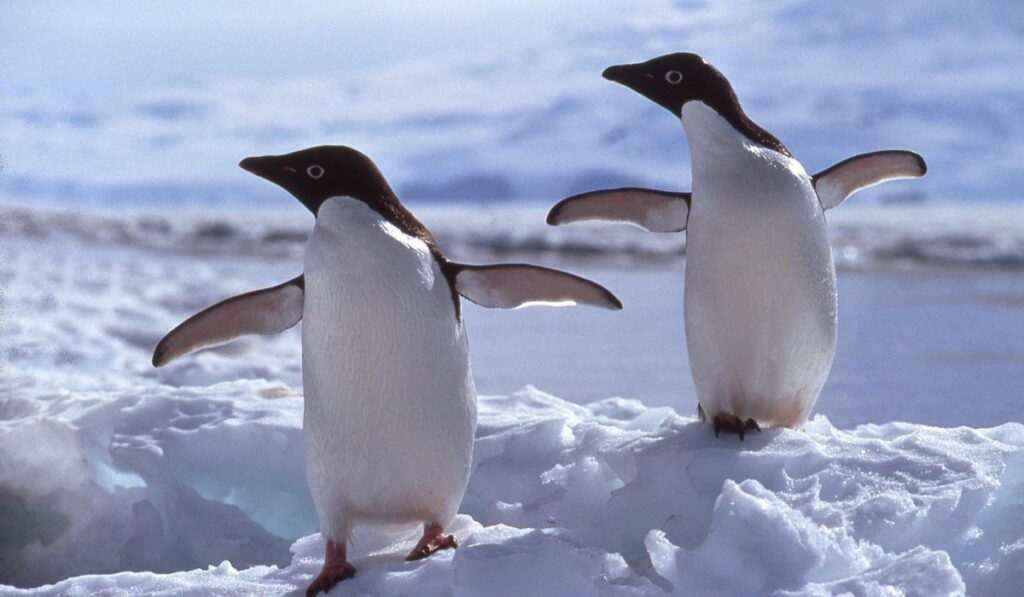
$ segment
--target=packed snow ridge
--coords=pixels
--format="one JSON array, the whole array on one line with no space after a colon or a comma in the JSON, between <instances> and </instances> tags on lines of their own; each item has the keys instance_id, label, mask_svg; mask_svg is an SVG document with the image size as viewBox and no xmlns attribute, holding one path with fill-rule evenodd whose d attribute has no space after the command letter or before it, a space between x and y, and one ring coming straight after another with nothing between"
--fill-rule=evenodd
<instances>
[{"instance_id":1,"label":"packed snow ridge","mask_svg":"<svg viewBox=\"0 0 1024 597\"><path fill-rule=\"evenodd\" d=\"M482 397L473 473L454 531L462 547L411 564L401 559L416 537L416 529L360 530L353 541L357 577L340 585L335 594L559 594L832 594L1007 594L1024 568L1024 425L1013 423L990 429L944 429L897 423L839 430L819 415L802 430L766 430L741 442L734 436L715 439L708 426L668 408L647 408L637 401L615 398L580 407L529 387L513 395ZM112 593L173 594L204 592L228 595L283 594L305 587L319 569L323 548L302 471L300 395L278 382L246 380L189 388L155 385L114 392L54 392L22 400L16 396L30 384L11 376L3 381L6 399L0 407L0 503L4 509L0 564L1 594L47 595Z\"/></svg>"}]
</instances>

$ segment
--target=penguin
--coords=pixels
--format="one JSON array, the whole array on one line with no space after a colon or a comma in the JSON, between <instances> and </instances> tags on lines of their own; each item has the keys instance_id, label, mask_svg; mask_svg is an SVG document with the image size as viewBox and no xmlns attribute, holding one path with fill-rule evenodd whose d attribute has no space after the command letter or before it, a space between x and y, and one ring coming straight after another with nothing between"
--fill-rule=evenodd
<instances>
[{"instance_id":1,"label":"penguin","mask_svg":"<svg viewBox=\"0 0 1024 597\"><path fill-rule=\"evenodd\" d=\"M469 265L448 260L429 231L399 200L376 165L365 154L346 146L318 146L282 155L245 158L240 167L286 189L314 214L316 220L305 251L302 275L273 287L229 298L194 315L162 338L155 350L152 363L158 367L186 354L245 334L276 334L302 321L303 427L306 476L326 544L324 567L306 592L314 596L356 573L346 556L346 544L355 525L423 525L423 536L405 559L418 560L442 549L458 547L454 536L443 532L456 513L469 478L476 422L477 402L459 296L488 308L511 309L534 304L565 306L579 304L619 311L623 305L611 292L594 282L557 270L523 264Z\"/></svg>"},{"instance_id":2,"label":"penguin","mask_svg":"<svg viewBox=\"0 0 1024 597\"><path fill-rule=\"evenodd\" d=\"M824 211L836 207L854 192L890 179L922 177L928 170L922 156L910 151L888 150L854 156L811 176L781 141L758 125L744 112L726 76L700 56L692 53L673 53L641 63L608 67L602 77L623 85L662 106L682 121L692 157L692 192L678 192L629 187L594 191L566 198L551 208L546 221L553 226L588 220L627 222L653 232L687 232L684 304L686 343L698 398L698 417L711 422L716 436L723 430L737 433L742 441L745 433L763 426L798 428L806 421L828 376L835 352L838 325L836 279Z\"/></svg>"}]
</instances>

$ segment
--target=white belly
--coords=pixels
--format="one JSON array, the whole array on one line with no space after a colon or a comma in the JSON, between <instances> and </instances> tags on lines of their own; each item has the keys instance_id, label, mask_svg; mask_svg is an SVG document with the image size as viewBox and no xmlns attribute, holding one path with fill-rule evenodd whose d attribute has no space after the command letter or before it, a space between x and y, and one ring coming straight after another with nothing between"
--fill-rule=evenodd
<instances>
[{"instance_id":1,"label":"white belly","mask_svg":"<svg viewBox=\"0 0 1024 597\"><path fill-rule=\"evenodd\" d=\"M324 535L334 541L346 540L353 526L361 522L399 524L418 522L448 523L456 512L468 479L476 420L476 394L471 374L464 326L457 319L449 286L423 241L405 235L364 204L353 199L334 198L322 205L305 257L305 297L303 332L304 430L307 476Z\"/></svg>"},{"instance_id":2,"label":"white belly","mask_svg":"<svg viewBox=\"0 0 1024 597\"><path fill-rule=\"evenodd\" d=\"M773 150L749 150L694 157L693 196L687 230L687 261L684 309L689 357L699 400L708 417L731 412L742 419L754 418L763 425L796 427L805 421L829 373L835 350L837 326L837 302L835 273L823 212L801 165Z\"/></svg>"}]
</instances>

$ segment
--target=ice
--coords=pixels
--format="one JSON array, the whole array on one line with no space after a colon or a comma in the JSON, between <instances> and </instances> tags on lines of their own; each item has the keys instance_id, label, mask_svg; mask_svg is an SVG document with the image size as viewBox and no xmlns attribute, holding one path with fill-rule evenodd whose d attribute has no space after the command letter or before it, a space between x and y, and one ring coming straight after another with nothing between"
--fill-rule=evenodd
<instances>
[{"instance_id":1,"label":"ice","mask_svg":"<svg viewBox=\"0 0 1024 597\"><path fill-rule=\"evenodd\" d=\"M274 337L242 340L153 370L148 360L158 337L191 312L225 297L295 276L306 219L187 214L76 215L27 209L3 214L3 258L0 262L4 317L0 330L0 584L38 588L40 594L149 593L281 594L306 585L318 569L321 547L303 473L299 328ZM652 372L677 361L611 352L637 372L627 396L584 404L572 384L560 399L534 388L482 398L473 472L456 528L464 547L412 565L401 559L415 537L371 529L359 531L353 553L360 574L346 585L357 593L490 594L528 590L535 594L796 593L935 593L1012 594L1024 564L1024 426L1016 422L989 428L943 428L917 424L835 425L825 416L853 412L870 397L857 393L820 407L807 428L716 439L683 398L661 407L646 406ZM567 313L540 320L515 319L500 328L466 308L478 378L511 368L513 379L529 380L538 343L580 339L583 328L627 341L626 328L591 315L563 329ZM451 206L423 213L455 255L479 262L529 251L535 208L485 214ZM832 224L860 247L892 235L951 235L948 225L908 206L882 216L854 210ZM964 418L962 399L991 421L1011 419L1014 400L978 391L935 405L949 422ZM1019 225L1012 211L985 218L958 211L962 228L1012 235ZM930 404L909 391L903 401L874 401L872 420L899 420ZM580 382L607 361L585 351L575 357L580 370L560 376ZM1013 288L980 286L969 292L992 293L1010 310L1017 304ZM479 243L494 229L509 231L503 246ZM646 310L637 298L642 319L663 316L667 305ZM680 292L679 271L666 271L666 285ZM202 229L210 245L186 250ZM655 350L640 335L630 352ZM661 277L615 278L642 286ZM871 334L849 350L871 351ZM286 240L264 241L269 229Z\"/></svg>"},{"instance_id":2,"label":"ice","mask_svg":"<svg viewBox=\"0 0 1024 597\"><path fill-rule=\"evenodd\" d=\"M115 248L142 249L184 255L227 258L252 257L299 262L313 221L298 203L291 200L278 208L243 211L216 210L207 212L150 208L135 210L84 213L34 206L0 206L0 238L43 241L62 239ZM834 256L840 269L916 268L933 267L1019 271L1024 269L1024 205L990 204L981 209L974 205L928 204L909 206L860 205L853 201L827 213ZM654 234L626 225L596 223L551 227L544 222L549 205L504 203L490 205L485 209L469 203L413 204L413 208L450 256L477 259L533 254L541 258L573 259L615 265L663 265L681 263L685 250L685 234ZM110 280L89 283L108 285ZM123 326L127 335L133 327ZM129 337L130 341L149 340ZM169 296L165 300L182 300Z\"/></svg>"},{"instance_id":3,"label":"ice","mask_svg":"<svg viewBox=\"0 0 1024 597\"><path fill-rule=\"evenodd\" d=\"M354 592L533 594L675 594L866 593L894 590L913 594L1005 594L1022 566L1024 425L1008 424L993 429L939 428L897 423L840 430L819 415L803 431L769 430L740 442L736 437L715 438L708 426L667 408L649 409L637 401L612 399L581 407L529 387L511 396L482 396L473 474L455 531L464 546L412 565L401 560L416 533L363 529L353 543L358 576L345 585ZM5 511L19 510L4 535L2 579L18 587L61 581L26 594L86 594L104 587L115 592L215 591L220 594L281 594L305 585L316 571L322 547L301 470L301 397L277 381L235 381L199 387L143 386L116 392L58 392L6 410L0 434Z\"/></svg>"}]
</instances>

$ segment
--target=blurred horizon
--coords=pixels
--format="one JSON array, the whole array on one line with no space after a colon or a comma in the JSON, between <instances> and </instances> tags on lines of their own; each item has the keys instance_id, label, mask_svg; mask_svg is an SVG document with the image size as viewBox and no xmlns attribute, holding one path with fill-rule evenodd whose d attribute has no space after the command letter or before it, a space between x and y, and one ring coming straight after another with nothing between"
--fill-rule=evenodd
<instances>
[{"instance_id":1,"label":"blurred horizon","mask_svg":"<svg viewBox=\"0 0 1024 597\"><path fill-rule=\"evenodd\" d=\"M262 4L258 9L239 2L200 4L185 10L175 3L2 3L0 29L0 156L0 201L84 206L219 207L227 205L284 205L280 191L240 171L235 164L246 155L287 152L317 143L354 145L373 158L406 201L555 201L566 195L605 186L636 185L681 189L689 187L689 152L679 123L661 108L599 77L603 67L677 51L700 52L729 77L750 117L782 139L812 173L854 154L885 148L909 148L925 155L931 170L924 180L889 184L856 198L862 204L933 201L1018 202L1024 177L1024 79L1024 6L1006 0L976 5L873 1L852 6L791 1L779 3L672 1L577 4L530 2L494 5L450 0L426 7L390 1L326 5L307 2Z\"/></svg>"}]
</instances>

